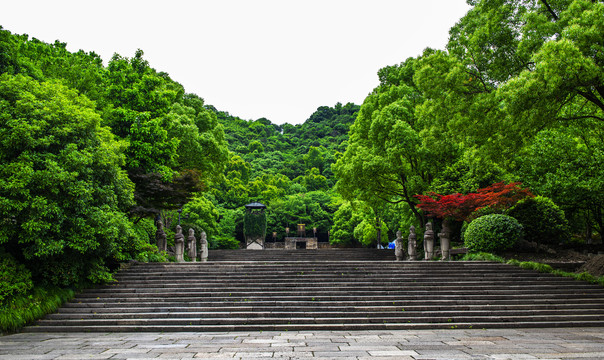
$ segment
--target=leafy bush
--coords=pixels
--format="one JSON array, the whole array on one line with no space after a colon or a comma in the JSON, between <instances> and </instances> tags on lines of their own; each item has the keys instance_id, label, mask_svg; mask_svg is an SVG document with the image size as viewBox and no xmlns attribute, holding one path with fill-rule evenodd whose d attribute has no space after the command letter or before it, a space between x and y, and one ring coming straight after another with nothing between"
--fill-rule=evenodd
<instances>
[{"instance_id":1,"label":"leafy bush","mask_svg":"<svg viewBox=\"0 0 604 360\"><path fill-rule=\"evenodd\" d=\"M31 272L23 265L18 263L13 257L8 254L0 252L0 306L6 302L12 297L25 293L33 287Z\"/></svg>"},{"instance_id":2,"label":"leafy bush","mask_svg":"<svg viewBox=\"0 0 604 360\"><path fill-rule=\"evenodd\" d=\"M21 294L13 298L6 304L0 306L0 333L14 332L37 319L41 318L47 314L55 312L63 303L73 298L75 294L72 289L64 289L52 287L50 288L35 288L31 294Z\"/></svg>"},{"instance_id":3,"label":"leafy bush","mask_svg":"<svg viewBox=\"0 0 604 360\"><path fill-rule=\"evenodd\" d=\"M375 242L378 236L377 230L375 226L374 222L369 219L363 219L355 228L353 233L355 238L362 244L365 246L375 246ZM384 245L388 244L388 232L389 230L386 224L382 221L381 223L380 244Z\"/></svg>"},{"instance_id":4,"label":"leafy bush","mask_svg":"<svg viewBox=\"0 0 604 360\"><path fill-rule=\"evenodd\" d=\"M135 260L142 262L168 262L168 258L165 252L161 253L156 248L153 250L149 250L143 251L136 255Z\"/></svg>"},{"instance_id":5,"label":"leafy bush","mask_svg":"<svg viewBox=\"0 0 604 360\"><path fill-rule=\"evenodd\" d=\"M153 220L148 218L144 218L139 221L135 224L134 224L133 228L139 239L144 240L146 239L149 244L155 244L155 234L157 229L155 224Z\"/></svg>"},{"instance_id":6,"label":"leafy bush","mask_svg":"<svg viewBox=\"0 0 604 360\"><path fill-rule=\"evenodd\" d=\"M469 224L464 235L464 243L470 252L497 252L509 249L514 246L517 241L521 238L523 233L522 226L517 220L509 216L500 214L486 215L476 219Z\"/></svg>"},{"instance_id":7,"label":"leafy bush","mask_svg":"<svg viewBox=\"0 0 604 360\"><path fill-rule=\"evenodd\" d=\"M85 279L95 282L103 282L110 276L109 271L116 263L133 255L138 244L130 222L124 213L133 203L133 184L123 169L125 142L116 140L107 127L100 126L101 118L95 109L95 103L73 90L54 82L39 82L26 76L1 74L0 79L0 152L2 159L0 163L0 219L12 219L0 222L0 243L29 268L36 283L43 282L61 286L76 284Z\"/></svg>"},{"instance_id":8,"label":"leafy bush","mask_svg":"<svg viewBox=\"0 0 604 360\"><path fill-rule=\"evenodd\" d=\"M240 242L236 239L232 237L223 236L219 236L217 237L208 239L208 245L209 249L239 249L240 247Z\"/></svg>"},{"instance_id":9,"label":"leafy bush","mask_svg":"<svg viewBox=\"0 0 604 360\"><path fill-rule=\"evenodd\" d=\"M518 220L524 229L526 240L544 244L555 244L568 241L570 235L569 226L564 213L552 200L546 197L539 196L525 199L519 202L507 212L508 214Z\"/></svg>"}]
</instances>

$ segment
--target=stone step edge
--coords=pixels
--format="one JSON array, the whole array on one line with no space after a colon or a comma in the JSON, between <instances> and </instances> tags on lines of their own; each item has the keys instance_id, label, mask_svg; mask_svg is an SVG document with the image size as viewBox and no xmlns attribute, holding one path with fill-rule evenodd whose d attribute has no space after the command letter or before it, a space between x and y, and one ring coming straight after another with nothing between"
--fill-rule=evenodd
<instances>
[{"instance_id":1,"label":"stone step edge","mask_svg":"<svg viewBox=\"0 0 604 360\"><path fill-rule=\"evenodd\" d=\"M445 323L417 323L411 324L407 323L389 324L291 324L277 325L220 325L186 326L175 325L171 326L130 326L126 325L110 326L83 327L78 325L66 326L30 326L23 329L24 332L221 332L244 331L296 331L347 330L392 330L445 329L481 329L512 328L536 328L579 327L604 327L604 321L572 321L532 322L517 322L513 323L495 322Z\"/></svg>"}]
</instances>

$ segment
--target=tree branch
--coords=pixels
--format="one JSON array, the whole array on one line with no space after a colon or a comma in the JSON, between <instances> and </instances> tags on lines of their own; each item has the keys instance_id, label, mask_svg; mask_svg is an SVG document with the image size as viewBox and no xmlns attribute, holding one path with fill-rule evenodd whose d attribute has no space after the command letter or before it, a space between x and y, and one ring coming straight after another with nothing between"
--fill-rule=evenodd
<instances>
[{"instance_id":1,"label":"tree branch","mask_svg":"<svg viewBox=\"0 0 604 360\"><path fill-rule=\"evenodd\" d=\"M577 93L593 103L597 106L604 111L604 103L594 94L590 91L588 91L590 92L577 90Z\"/></svg>"},{"instance_id":2,"label":"tree branch","mask_svg":"<svg viewBox=\"0 0 604 360\"><path fill-rule=\"evenodd\" d=\"M550 14L551 14L555 21L557 21L559 19L557 15L550 6L547 2L546 0L540 0L545 6Z\"/></svg>"}]
</instances>

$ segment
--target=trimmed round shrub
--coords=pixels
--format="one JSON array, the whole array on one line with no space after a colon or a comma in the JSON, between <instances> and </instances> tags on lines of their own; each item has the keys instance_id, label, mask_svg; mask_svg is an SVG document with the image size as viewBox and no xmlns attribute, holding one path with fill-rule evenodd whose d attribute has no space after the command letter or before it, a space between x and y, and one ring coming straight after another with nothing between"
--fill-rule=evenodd
<instances>
[{"instance_id":1,"label":"trimmed round shrub","mask_svg":"<svg viewBox=\"0 0 604 360\"><path fill-rule=\"evenodd\" d=\"M521 224L511 216L499 214L492 214L479 217L471 222L466 229L464 236L464 244L470 252L500 252L512 248L523 235L523 229Z\"/></svg>"},{"instance_id":2,"label":"trimmed round shrub","mask_svg":"<svg viewBox=\"0 0 604 360\"><path fill-rule=\"evenodd\" d=\"M569 226L564 213L552 200L546 197L539 196L532 198L527 198L519 202L507 212L508 214L518 220L524 229L524 238L528 241L533 241L542 244L556 244L567 241L570 236Z\"/></svg>"}]
</instances>

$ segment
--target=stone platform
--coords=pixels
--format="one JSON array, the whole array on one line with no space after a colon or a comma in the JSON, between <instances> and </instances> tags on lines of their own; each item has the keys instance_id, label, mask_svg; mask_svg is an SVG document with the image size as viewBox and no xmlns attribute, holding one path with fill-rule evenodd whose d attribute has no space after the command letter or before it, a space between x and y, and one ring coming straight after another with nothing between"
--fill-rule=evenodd
<instances>
[{"instance_id":1,"label":"stone platform","mask_svg":"<svg viewBox=\"0 0 604 360\"><path fill-rule=\"evenodd\" d=\"M0 337L0 360L139 359L294 359L412 360L495 359L604 359L604 327L596 328L524 329L415 330L373 331L317 331L197 333L193 332L171 333L24 333Z\"/></svg>"}]
</instances>

